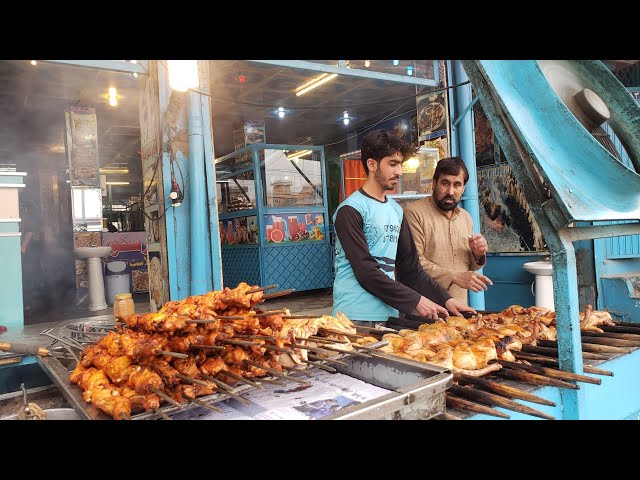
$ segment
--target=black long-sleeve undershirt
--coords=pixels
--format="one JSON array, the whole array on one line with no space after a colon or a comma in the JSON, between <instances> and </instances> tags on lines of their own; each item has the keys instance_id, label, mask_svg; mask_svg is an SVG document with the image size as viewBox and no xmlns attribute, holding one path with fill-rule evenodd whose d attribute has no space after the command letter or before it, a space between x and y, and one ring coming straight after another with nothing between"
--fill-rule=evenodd
<instances>
[{"instance_id":1,"label":"black long-sleeve undershirt","mask_svg":"<svg viewBox=\"0 0 640 480\"><path fill-rule=\"evenodd\" d=\"M407 222L403 216L399 236L395 268L398 281L391 279L380 269L380 265L370 254L364 232L363 220L361 214L351 206L345 205L338 210L335 222L335 230L341 245L358 281L363 289L375 296L387 304L406 314L412 313L419 301L421 295L442 306L451 296L422 269L414 242Z\"/></svg>"}]
</instances>

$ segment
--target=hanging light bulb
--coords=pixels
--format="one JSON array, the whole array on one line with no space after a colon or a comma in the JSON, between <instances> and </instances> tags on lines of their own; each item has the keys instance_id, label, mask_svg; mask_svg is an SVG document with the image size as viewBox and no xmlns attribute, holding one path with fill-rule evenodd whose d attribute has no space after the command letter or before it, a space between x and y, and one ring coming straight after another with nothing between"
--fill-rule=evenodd
<instances>
[{"instance_id":1,"label":"hanging light bulb","mask_svg":"<svg viewBox=\"0 0 640 480\"><path fill-rule=\"evenodd\" d=\"M410 157L406 162L406 166L408 169L415 170L420 166L420 161L419 159L415 157Z\"/></svg>"},{"instance_id":2,"label":"hanging light bulb","mask_svg":"<svg viewBox=\"0 0 640 480\"><path fill-rule=\"evenodd\" d=\"M400 65L399 64L399 60L393 60L392 62L394 66Z\"/></svg>"},{"instance_id":3,"label":"hanging light bulb","mask_svg":"<svg viewBox=\"0 0 640 480\"><path fill-rule=\"evenodd\" d=\"M344 111L343 114L343 121L344 125L348 125L350 121L349 115L347 111Z\"/></svg>"},{"instance_id":4,"label":"hanging light bulb","mask_svg":"<svg viewBox=\"0 0 640 480\"><path fill-rule=\"evenodd\" d=\"M187 91L189 89L198 87L199 83L198 68L198 60L168 60L169 76L169 83L172 89L183 92Z\"/></svg>"},{"instance_id":5,"label":"hanging light bulb","mask_svg":"<svg viewBox=\"0 0 640 480\"><path fill-rule=\"evenodd\" d=\"M108 91L109 101L110 106L117 106L118 102L117 101L117 91L115 87L109 87Z\"/></svg>"},{"instance_id":6,"label":"hanging light bulb","mask_svg":"<svg viewBox=\"0 0 640 480\"><path fill-rule=\"evenodd\" d=\"M407 75L411 76L413 73L413 67L412 65L408 65L407 68Z\"/></svg>"},{"instance_id":7,"label":"hanging light bulb","mask_svg":"<svg viewBox=\"0 0 640 480\"><path fill-rule=\"evenodd\" d=\"M285 114L284 109L283 107L278 107L278 114L279 118L284 118Z\"/></svg>"},{"instance_id":8,"label":"hanging light bulb","mask_svg":"<svg viewBox=\"0 0 640 480\"><path fill-rule=\"evenodd\" d=\"M371 64L370 60L365 60L364 65L367 68L371 67L370 66L370 62Z\"/></svg>"}]
</instances>

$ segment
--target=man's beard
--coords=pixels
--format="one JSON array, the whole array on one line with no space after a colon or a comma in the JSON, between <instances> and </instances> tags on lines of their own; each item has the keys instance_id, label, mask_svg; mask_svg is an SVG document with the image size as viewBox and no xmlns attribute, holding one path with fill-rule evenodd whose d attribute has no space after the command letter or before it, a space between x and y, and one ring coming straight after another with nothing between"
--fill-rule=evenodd
<instances>
[{"instance_id":1,"label":"man's beard","mask_svg":"<svg viewBox=\"0 0 640 480\"><path fill-rule=\"evenodd\" d=\"M453 211L457 206L459 202L455 200L454 196L447 195L446 196L439 200L434 199L436 204L441 210L446 211ZM444 203L445 200L451 200L454 202L452 203Z\"/></svg>"},{"instance_id":2,"label":"man's beard","mask_svg":"<svg viewBox=\"0 0 640 480\"><path fill-rule=\"evenodd\" d=\"M377 183L385 189L391 191L395 189L397 185L390 185L383 176L381 172L378 169L375 173L374 179L375 178L377 182ZM389 182L394 179L397 181L398 179L399 178L395 177L391 179L389 179Z\"/></svg>"}]
</instances>

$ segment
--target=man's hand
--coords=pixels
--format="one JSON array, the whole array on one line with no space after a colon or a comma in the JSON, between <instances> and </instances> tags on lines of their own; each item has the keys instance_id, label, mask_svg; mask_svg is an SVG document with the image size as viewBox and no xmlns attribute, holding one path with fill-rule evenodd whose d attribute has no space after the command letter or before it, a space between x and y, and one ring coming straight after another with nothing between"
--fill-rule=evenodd
<instances>
[{"instance_id":1,"label":"man's hand","mask_svg":"<svg viewBox=\"0 0 640 480\"><path fill-rule=\"evenodd\" d=\"M423 296L421 296L420 300L416 306L415 309L418 315L429 319L436 320L441 316L447 316L448 314L447 310L443 307L435 303Z\"/></svg>"},{"instance_id":2,"label":"man's hand","mask_svg":"<svg viewBox=\"0 0 640 480\"><path fill-rule=\"evenodd\" d=\"M469 271L467 272L461 272L454 274L453 283L463 288L477 292L481 290L487 290L487 285L493 285L491 280L487 277L481 274L476 272Z\"/></svg>"},{"instance_id":3,"label":"man's hand","mask_svg":"<svg viewBox=\"0 0 640 480\"><path fill-rule=\"evenodd\" d=\"M469 246L473 255L477 262L485 256L488 250L488 245L486 240L482 234L475 234L469 236L468 240Z\"/></svg>"},{"instance_id":4,"label":"man's hand","mask_svg":"<svg viewBox=\"0 0 640 480\"><path fill-rule=\"evenodd\" d=\"M464 305L459 302L453 298L450 298L445 304L446 309L453 315L463 317L462 312L469 312L473 314L477 314L476 310L470 307Z\"/></svg>"}]
</instances>

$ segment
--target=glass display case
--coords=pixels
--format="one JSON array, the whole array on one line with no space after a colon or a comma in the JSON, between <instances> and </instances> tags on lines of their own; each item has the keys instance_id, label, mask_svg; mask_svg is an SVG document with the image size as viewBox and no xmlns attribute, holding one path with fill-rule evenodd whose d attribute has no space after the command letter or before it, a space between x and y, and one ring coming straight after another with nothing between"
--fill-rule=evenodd
<instances>
[{"instance_id":1,"label":"glass display case","mask_svg":"<svg viewBox=\"0 0 640 480\"><path fill-rule=\"evenodd\" d=\"M257 143L215 160L220 239L222 254L223 279L226 286L236 286L240 281L263 285L277 284L279 289L306 290L331 287L332 283L332 255L328 238L326 181L323 148L314 146L276 145Z\"/></svg>"}]
</instances>

